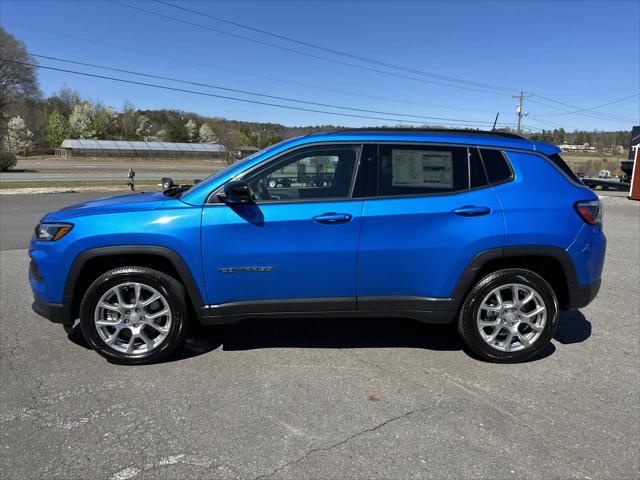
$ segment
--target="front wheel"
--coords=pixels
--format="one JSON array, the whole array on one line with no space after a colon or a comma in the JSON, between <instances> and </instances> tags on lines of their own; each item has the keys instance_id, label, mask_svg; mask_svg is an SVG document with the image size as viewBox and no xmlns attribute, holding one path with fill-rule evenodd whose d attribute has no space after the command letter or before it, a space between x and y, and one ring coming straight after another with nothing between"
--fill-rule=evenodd
<instances>
[{"instance_id":1,"label":"front wheel","mask_svg":"<svg viewBox=\"0 0 640 480\"><path fill-rule=\"evenodd\" d=\"M537 355L548 346L557 328L558 322L558 304L556 294L548 282L534 272L523 269L507 269L494 272L481 279L470 291L463 305L458 321L458 330L465 344L481 359L501 363L513 363L525 361Z\"/></svg>"},{"instance_id":2,"label":"front wheel","mask_svg":"<svg viewBox=\"0 0 640 480\"><path fill-rule=\"evenodd\" d=\"M93 282L84 295L80 308L80 324L83 335L92 348L105 358L115 363L131 365L153 363L161 360L168 356L183 342L187 328L187 311L185 301L185 292L183 286L173 278L161 272L144 267L131 266L118 268L106 272Z\"/></svg>"}]
</instances>

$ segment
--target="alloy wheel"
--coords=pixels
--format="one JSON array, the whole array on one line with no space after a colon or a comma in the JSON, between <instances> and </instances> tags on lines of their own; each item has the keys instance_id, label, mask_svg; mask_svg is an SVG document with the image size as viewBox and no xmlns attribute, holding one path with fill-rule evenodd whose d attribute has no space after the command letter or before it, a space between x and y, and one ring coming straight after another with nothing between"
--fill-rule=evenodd
<instances>
[{"instance_id":1,"label":"alloy wheel","mask_svg":"<svg viewBox=\"0 0 640 480\"><path fill-rule=\"evenodd\" d=\"M496 350L507 352L516 352L529 347L535 343L542 334L547 320L547 311L546 306L540 294L530 286L513 283L500 286L492 290L485 297L479 307L476 319L478 331L485 342Z\"/></svg>"},{"instance_id":2,"label":"alloy wheel","mask_svg":"<svg viewBox=\"0 0 640 480\"><path fill-rule=\"evenodd\" d=\"M164 295L154 288L146 284L134 282L127 282L116 285L103 294L95 307L94 320L97 332L104 343L115 351L135 356L147 353L155 349L166 340L171 328L172 314L170 306Z\"/></svg>"}]
</instances>

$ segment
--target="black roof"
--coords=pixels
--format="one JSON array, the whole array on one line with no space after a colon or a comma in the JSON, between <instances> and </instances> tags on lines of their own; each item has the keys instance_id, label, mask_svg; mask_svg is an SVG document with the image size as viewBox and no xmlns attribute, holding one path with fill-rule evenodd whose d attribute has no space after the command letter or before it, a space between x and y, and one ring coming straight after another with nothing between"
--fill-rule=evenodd
<instances>
[{"instance_id":1,"label":"black roof","mask_svg":"<svg viewBox=\"0 0 640 480\"><path fill-rule=\"evenodd\" d=\"M396 132L415 133L432 133L453 134L482 135L515 139L528 140L528 139L520 135L508 132L492 131L469 129L457 129L435 128L413 128L401 127L397 128L387 127L370 127L368 128L350 128L336 129L312 133L311 135L318 134L349 132L387 132L392 133Z\"/></svg>"}]
</instances>

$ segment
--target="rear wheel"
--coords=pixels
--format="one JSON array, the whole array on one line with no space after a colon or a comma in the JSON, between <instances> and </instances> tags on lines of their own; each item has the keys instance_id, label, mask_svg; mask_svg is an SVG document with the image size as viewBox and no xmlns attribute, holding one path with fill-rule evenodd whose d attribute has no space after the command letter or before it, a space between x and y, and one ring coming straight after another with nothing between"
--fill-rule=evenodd
<instances>
[{"instance_id":1,"label":"rear wheel","mask_svg":"<svg viewBox=\"0 0 640 480\"><path fill-rule=\"evenodd\" d=\"M537 355L548 346L557 328L558 320L558 302L554 291L544 279L535 273L524 269L507 269L494 272L481 279L473 288L466 298L458 320L458 330L466 345L480 358L491 362L512 363L525 361Z\"/></svg>"},{"instance_id":2,"label":"rear wheel","mask_svg":"<svg viewBox=\"0 0 640 480\"><path fill-rule=\"evenodd\" d=\"M187 320L184 287L173 278L161 272L144 267L121 267L107 272L101 276L87 289L80 307L80 323L82 332L86 340L100 355L115 363L135 365L157 362L172 353L184 341Z\"/></svg>"}]
</instances>

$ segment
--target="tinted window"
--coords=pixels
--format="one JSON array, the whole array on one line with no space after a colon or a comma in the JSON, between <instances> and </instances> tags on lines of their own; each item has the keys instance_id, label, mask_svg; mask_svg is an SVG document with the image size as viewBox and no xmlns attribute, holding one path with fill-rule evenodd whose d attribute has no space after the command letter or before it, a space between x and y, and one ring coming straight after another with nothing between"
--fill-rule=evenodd
<instances>
[{"instance_id":1,"label":"tinted window","mask_svg":"<svg viewBox=\"0 0 640 480\"><path fill-rule=\"evenodd\" d=\"M469 174L470 182L470 188L476 188L481 187L487 185L487 178L480 156L478 148L469 148L469 160L470 176Z\"/></svg>"},{"instance_id":2,"label":"tinted window","mask_svg":"<svg viewBox=\"0 0 640 480\"><path fill-rule=\"evenodd\" d=\"M379 149L379 159L378 192L379 196L397 196L423 194L444 193L463 190L467 190L469 185L469 177L467 148L461 147L449 147L422 145L381 145Z\"/></svg>"},{"instance_id":3,"label":"tinted window","mask_svg":"<svg viewBox=\"0 0 640 480\"><path fill-rule=\"evenodd\" d=\"M354 197L369 197L377 195L378 171L377 167L378 149L378 145L373 144L363 145L362 155L361 153L359 164L357 171L357 176L353 193Z\"/></svg>"},{"instance_id":4,"label":"tinted window","mask_svg":"<svg viewBox=\"0 0 640 480\"><path fill-rule=\"evenodd\" d=\"M354 172L360 150L359 146L342 146L338 147L319 147L302 150L273 161L259 171L248 176L246 180L249 184L258 200L286 200L340 198L345 198L349 196Z\"/></svg>"},{"instance_id":5,"label":"tinted window","mask_svg":"<svg viewBox=\"0 0 640 480\"><path fill-rule=\"evenodd\" d=\"M581 181L561 157L559 154L553 154L548 157L552 162L574 181L581 184Z\"/></svg>"},{"instance_id":6,"label":"tinted window","mask_svg":"<svg viewBox=\"0 0 640 480\"><path fill-rule=\"evenodd\" d=\"M512 173L505 157L501 151L488 149L481 149L481 154L485 169L490 183L496 183L508 180L512 178Z\"/></svg>"}]
</instances>

